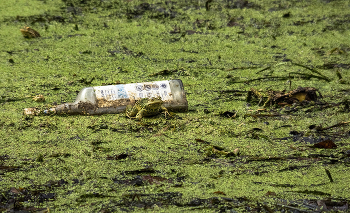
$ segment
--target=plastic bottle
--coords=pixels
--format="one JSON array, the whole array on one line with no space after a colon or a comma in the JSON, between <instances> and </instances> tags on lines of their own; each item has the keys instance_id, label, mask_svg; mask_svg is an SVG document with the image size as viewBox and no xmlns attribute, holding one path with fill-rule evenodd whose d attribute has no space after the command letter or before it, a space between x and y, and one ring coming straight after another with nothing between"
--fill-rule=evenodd
<instances>
[{"instance_id":1,"label":"plastic bottle","mask_svg":"<svg viewBox=\"0 0 350 213\"><path fill-rule=\"evenodd\" d=\"M162 105L171 111L187 111L188 105L182 81L178 79L174 80L170 80L149 82L140 83L124 84L90 87L83 88L79 93L74 103L65 103L49 109L41 111L36 108L24 108L24 115L55 114L83 114L88 115L112 113L119 113L124 112L127 105L132 105L139 99L148 97L148 98L160 96L164 102Z\"/></svg>"}]
</instances>

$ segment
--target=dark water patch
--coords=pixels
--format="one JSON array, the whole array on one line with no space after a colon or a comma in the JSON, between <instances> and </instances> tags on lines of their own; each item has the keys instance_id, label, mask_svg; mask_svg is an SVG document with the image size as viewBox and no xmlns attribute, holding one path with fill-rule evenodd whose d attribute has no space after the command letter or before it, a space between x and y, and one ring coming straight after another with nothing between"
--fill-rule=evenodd
<instances>
[{"instance_id":1,"label":"dark water patch","mask_svg":"<svg viewBox=\"0 0 350 213\"><path fill-rule=\"evenodd\" d=\"M338 63L326 63L320 66L316 66L317 68L324 69L332 69L337 68L350 69L350 64Z\"/></svg>"},{"instance_id":2,"label":"dark water patch","mask_svg":"<svg viewBox=\"0 0 350 213\"><path fill-rule=\"evenodd\" d=\"M253 1L241 0L235 0L237 1L232 0L228 0L225 2L227 2L225 6L226 8L231 9L241 9L246 8L257 9L261 9L261 6L252 2Z\"/></svg>"},{"instance_id":3,"label":"dark water patch","mask_svg":"<svg viewBox=\"0 0 350 213\"><path fill-rule=\"evenodd\" d=\"M145 3L141 3L133 8L133 9L128 8L126 13L126 17L129 19L142 18L146 13L148 18L158 19L169 18L171 19L176 17L177 16L177 12L173 11L174 10L168 8L160 7L154 4Z\"/></svg>"},{"instance_id":4,"label":"dark water patch","mask_svg":"<svg viewBox=\"0 0 350 213\"><path fill-rule=\"evenodd\" d=\"M322 29L322 32L331 31L340 31L342 32L348 29L350 25L350 14L347 14L342 17L336 16L338 17L329 17L329 25L328 25Z\"/></svg>"},{"instance_id":5,"label":"dark water patch","mask_svg":"<svg viewBox=\"0 0 350 213\"><path fill-rule=\"evenodd\" d=\"M4 18L4 22L20 22L32 25L38 23L44 24L53 22L53 21L61 23L66 23L67 19L66 18L62 16L52 15L45 13L43 14L38 15L22 16L18 16L5 19Z\"/></svg>"},{"instance_id":6,"label":"dark water patch","mask_svg":"<svg viewBox=\"0 0 350 213\"><path fill-rule=\"evenodd\" d=\"M26 207L22 204L24 202L38 205L48 201L52 201L56 200L56 194L53 189L57 188L62 187L68 183L62 178L61 180L55 181L51 180L46 183L42 185L32 185L24 188L20 187L13 187L0 193L0 210L5 209L12 212L25 212L29 209L35 207Z\"/></svg>"},{"instance_id":7,"label":"dark water patch","mask_svg":"<svg viewBox=\"0 0 350 213\"><path fill-rule=\"evenodd\" d=\"M104 208L108 209L111 211L136 211L141 209L151 209L158 210L164 208L168 206L174 206L181 207L188 210L208 210L220 212L228 212L226 211L235 212L235 208L245 208L251 210L256 210L258 206L254 205L248 204L248 199L244 198L213 197L208 198L206 199L194 197L195 198L186 199L182 198L182 193L174 192L168 192L152 194L141 193L137 191L130 191L130 193L124 194L122 199L117 201L113 200Z\"/></svg>"},{"instance_id":8,"label":"dark water patch","mask_svg":"<svg viewBox=\"0 0 350 213\"><path fill-rule=\"evenodd\" d=\"M67 8L71 7L76 8L82 8L85 10L90 11L94 11L98 8L111 9L120 8L124 2L125 5L126 1L114 0L71 0L62 0L62 1L67 7Z\"/></svg>"}]
</instances>

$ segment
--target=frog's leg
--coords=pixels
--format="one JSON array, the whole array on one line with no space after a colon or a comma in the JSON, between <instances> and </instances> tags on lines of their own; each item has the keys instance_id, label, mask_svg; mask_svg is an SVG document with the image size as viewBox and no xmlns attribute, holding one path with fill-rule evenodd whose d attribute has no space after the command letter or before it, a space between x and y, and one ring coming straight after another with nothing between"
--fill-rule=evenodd
<instances>
[{"instance_id":1,"label":"frog's leg","mask_svg":"<svg viewBox=\"0 0 350 213\"><path fill-rule=\"evenodd\" d=\"M127 105L125 113L127 117L131 118L137 115L137 111L138 112L136 108L130 105Z\"/></svg>"},{"instance_id":2,"label":"frog's leg","mask_svg":"<svg viewBox=\"0 0 350 213\"><path fill-rule=\"evenodd\" d=\"M165 116L166 119L166 114L167 114L171 117L172 117L169 113L167 109L168 108L166 108L163 106L161 106L161 110L164 112Z\"/></svg>"},{"instance_id":3,"label":"frog's leg","mask_svg":"<svg viewBox=\"0 0 350 213\"><path fill-rule=\"evenodd\" d=\"M143 110L140 110L137 114L135 118L138 120L140 120L144 117L144 113L147 111L145 109L141 109Z\"/></svg>"}]
</instances>

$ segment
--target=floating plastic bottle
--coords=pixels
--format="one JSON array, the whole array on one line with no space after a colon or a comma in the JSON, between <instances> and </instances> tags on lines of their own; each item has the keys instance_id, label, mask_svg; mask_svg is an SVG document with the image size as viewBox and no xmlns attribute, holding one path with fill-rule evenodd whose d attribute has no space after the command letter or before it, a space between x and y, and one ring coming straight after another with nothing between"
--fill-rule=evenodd
<instances>
[{"instance_id":1,"label":"floating plastic bottle","mask_svg":"<svg viewBox=\"0 0 350 213\"><path fill-rule=\"evenodd\" d=\"M36 108L24 108L24 115L56 114L81 114L88 115L117 113L121 113L125 111L127 105L133 105L138 100L143 98L160 97L164 101L163 106L172 111L187 111L188 105L182 81L178 79L174 80L170 80L149 82L140 83L124 84L90 87L83 88L79 93L74 103L65 103L46 110L41 111Z\"/></svg>"}]
</instances>

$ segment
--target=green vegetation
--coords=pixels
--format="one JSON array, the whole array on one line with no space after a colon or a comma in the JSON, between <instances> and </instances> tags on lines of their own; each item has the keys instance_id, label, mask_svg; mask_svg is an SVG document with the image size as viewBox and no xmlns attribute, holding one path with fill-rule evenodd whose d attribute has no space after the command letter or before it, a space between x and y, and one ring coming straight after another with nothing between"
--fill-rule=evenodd
<instances>
[{"instance_id":1,"label":"green vegetation","mask_svg":"<svg viewBox=\"0 0 350 213\"><path fill-rule=\"evenodd\" d=\"M212 1L108 0L61 0L10 0L0 2L0 211L15 209L39 212L79 212L154 211L174 212L185 211L237 211L279 210L284 201L290 211L293 202L322 200L328 198L344 202L350 199L349 164L350 160L349 123L350 43L349 2L344 0L270 1L216 0ZM162 79L182 79L187 95L190 110L185 113L172 113L173 117L160 115L139 121L131 120L123 114L108 114L97 116L49 116L27 117L22 115L23 109L29 107L47 108L62 102L72 102L83 87L164 80ZM291 91L299 86L317 88L324 98L295 105L277 104L263 108L262 104L246 103L246 94L252 87L259 91ZM19 29L26 25L39 32L42 37L29 39L23 37ZM322 141L337 145L334 149L316 148L312 145ZM40 94L45 97L46 102L35 102L32 98ZM307 207L293 205L299 210Z\"/></svg>"}]
</instances>

